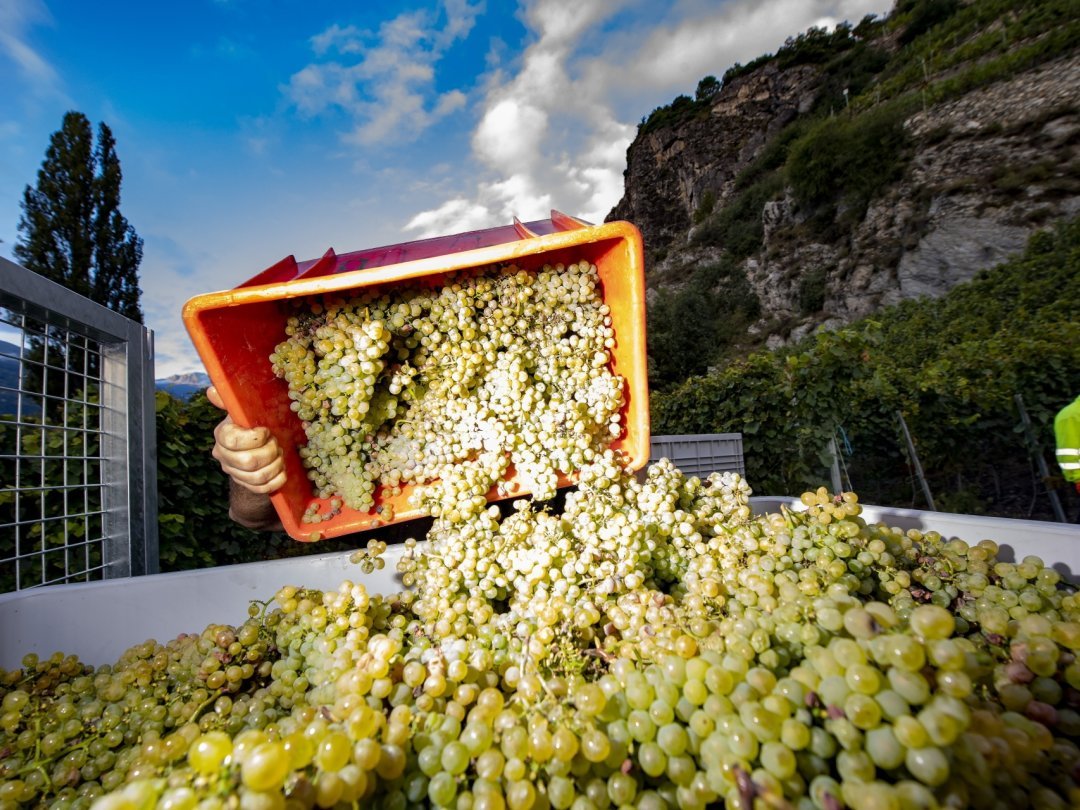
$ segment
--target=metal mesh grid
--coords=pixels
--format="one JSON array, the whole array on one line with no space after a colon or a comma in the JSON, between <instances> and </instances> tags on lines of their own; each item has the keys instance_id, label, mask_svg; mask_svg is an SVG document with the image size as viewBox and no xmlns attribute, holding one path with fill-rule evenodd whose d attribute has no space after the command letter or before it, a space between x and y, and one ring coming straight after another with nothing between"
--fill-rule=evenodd
<instances>
[{"instance_id":1,"label":"metal mesh grid","mask_svg":"<svg viewBox=\"0 0 1080 810\"><path fill-rule=\"evenodd\" d=\"M53 281L0 257L0 572L0 592L54 584L154 573L158 568L153 373L153 333L149 329Z\"/></svg>"},{"instance_id":2,"label":"metal mesh grid","mask_svg":"<svg viewBox=\"0 0 1080 810\"><path fill-rule=\"evenodd\" d=\"M100 579L107 564L104 509L104 489L101 432L103 428L102 401L106 385L101 345L92 339L63 326L0 309L0 323L6 338L0 345L0 571L0 590L8 591L49 584Z\"/></svg>"}]
</instances>

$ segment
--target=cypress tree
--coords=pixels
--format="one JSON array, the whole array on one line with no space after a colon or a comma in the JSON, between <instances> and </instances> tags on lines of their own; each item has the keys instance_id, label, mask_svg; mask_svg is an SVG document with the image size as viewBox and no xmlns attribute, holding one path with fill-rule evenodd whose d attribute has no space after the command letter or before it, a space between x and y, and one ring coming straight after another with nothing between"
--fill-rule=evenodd
<instances>
[{"instance_id":1,"label":"cypress tree","mask_svg":"<svg viewBox=\"0 0 1080 810\"><path fill-rule=\"evenodd\" d=\"M130 318L142 323L142 314L139 302L138 268L142 258L142 241L119 210L121 175L120 163L115 148L115 140L107 125L102 122L99 126L96 156L99 173L96 179L97 199L93 231L96 269L91 297Z\"/></svg>"},{"instance_id":2,"label":"cypress tree","mask_svg":"<svg viewBox=\"0 0 1080 810\"><path fill-rule=\"evenodd\" d=\"M12 253L24 266L140 323L143 315L139 303L138 268L142 258L142 240L119 210L122 173L111 130L102 122L95 147L90 121L81 113L72 110L64 115L61 129L53 134L34 187L26 187L18 229L21 236Z\"/></svg>"},{"instance_id":3,"label":"cypress tree","mask_svg":"<svg viewBox=\"0 0 1080 810\"><path fill-rule=\"evenodd\" d=\"M139 303L138 268L142 258L142 241L119 210L122 174L111 130L102 122L95 145L90 121L80 112L70 111L64 116L61 128L52 135L34 187L25 188L14 256L23 266L139 323L144 319ZM95 404L99 398L100 354L90 338L59 323L30 319L23 323L29 345L24 370L22 412L55 421L81 419L91 428L99 415L96 406L86 409L68 405L73 399Z\"/></svg>"}]
</instances>

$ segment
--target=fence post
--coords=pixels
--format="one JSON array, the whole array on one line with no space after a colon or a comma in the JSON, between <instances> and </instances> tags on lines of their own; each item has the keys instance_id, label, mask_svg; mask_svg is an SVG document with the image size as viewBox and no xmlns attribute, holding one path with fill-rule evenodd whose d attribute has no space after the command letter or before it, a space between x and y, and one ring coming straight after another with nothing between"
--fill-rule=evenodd
<instances>
[{"instance_id":1,"label":"fence post","mask_svg":"<svg viewBox=\"0 0 1080 810\"><path fill-rule=\"evenodd\" d=\"M937 511L936 507L915 448L908 428L901 412L897 410L896 414L902 429L905 439L909 456L911 460L922 489L925 498L931 511Z\"/></svg>"},{"instance_id":2,"label":"fence post","mask_svg":"<svg viewBox=\"0 0 1080 810\"><path fill-rule=\"evenodd\" d=\"M1040 445L1035 434L1021 394L1017 393L1014 397L1021 419L1027 441L1029 453L1035 461L1040 474L1045 483L1050 477L1050 472ZM1067 520L1057 492L1048 486L1046 486L1052 509L1058 522L1065 523Z\"/></svg>"},{"instance_id":3,"label":"fence post","mask_svg":"<svg viewBox=\"0 0 1080 810\"><path fill-rule=\"evenodd\" d=\"M828 449L831 459L831 463L830 467L832 490L834 494L839 493L843 491L843 486L838 459L839 453L834 436L829 438Z\"/></svg>"}]
</instances>

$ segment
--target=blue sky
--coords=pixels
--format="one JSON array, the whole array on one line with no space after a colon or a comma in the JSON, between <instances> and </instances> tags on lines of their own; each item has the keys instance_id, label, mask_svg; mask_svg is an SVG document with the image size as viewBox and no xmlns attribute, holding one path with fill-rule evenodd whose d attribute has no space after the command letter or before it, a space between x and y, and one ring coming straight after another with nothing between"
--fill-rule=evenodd
<instances>
[{"instance_id":1,"label":"blue sky","mask_svg":"<svg viewBox=\"0 0 1080 810\"><path fill-rule=\"evenodd\" d=\"M343 252L549 215L551 207L599 223L621 197L626 148L640 119L681 92L692 95L699 79L770 51L808 27L888 13L889 0L524 0L433 0L413 2L302 0L189 0L171 3L68 0L0 0L0 254L11 258L24 188L34 183L49 140L67 110L78 110L113 129L124 175L121 209L146 244L140 274L145 321L155 332L157 377L202 369L179 317L184 302L195 295L233 287L285 256L312 259L330 247Z\"/></svg>"}]
</instances>

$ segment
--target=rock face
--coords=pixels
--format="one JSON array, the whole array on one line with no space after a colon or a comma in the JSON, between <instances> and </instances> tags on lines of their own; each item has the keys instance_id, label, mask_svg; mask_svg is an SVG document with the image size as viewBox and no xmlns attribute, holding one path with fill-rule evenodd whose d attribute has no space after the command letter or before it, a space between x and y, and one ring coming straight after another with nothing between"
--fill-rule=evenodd
<instances>
[{"instance_id":1,"label":"rock face","mask_svg":"<svg viewBox=\"0 0 1080 810\"><path fill-rule=\"evenodd\" d=\"M883 304L902 299L936 295L954 285L971 277L972 271L993 265L1022 250L1028 236L1025 228L961 213L939 216L940 211L930 211L930 220L935 227L922 237L914 249L902 254L896 273L896 289L883 297Z\"/></svg>"},{"instance_id":2,"label":"rock face","mask_svg":"<svg viewBox=\"0 0 1080 810\"><path fill-rule=\"evenodd\" d=\"M642 232L647 245L660 249L685 238L696 212L711 192L718 208L731 196L736 176L759 154L768 141L799 114L808 111L815 98L820 75L818 68L806 64L784 71L771 62L759 70L724 85L712 99L708 114L685 121L680 126L657 129L637 138L628 149L624 196L609 215L608 220L631 220Z\"/></svg>"},{"instance_id":3,"label":"rock face","mask_svg":"<svg viewBox=\"0 0 1080 810\"><path fill-rule=\"evenodd\" d=\"M1021 251L1032 232L1080 210L1080 58L1074 54L913 114L903 124L916 150L903 176L869 205L864 216L840 236L827 240L810 235L789 192L765 203L761 211L764 238L761 250L744 261L744 268L762 304L762 320L757 328L773 347L801 337L818 328L843 324L905 299L937 295ZM735 176L760 155L772 136L813 104L821 85L820 70L808 64L783 71L771 63L726 85L713 97L708 115L639 136L629 148L625 195L608 218L633 221L642 231L650 261L645 271L650 287L674 286L703 250L690 247L695 212L711 195L718 210L733 197ZM808 313L799 293L806 277L824 277L824 306Z\"/></svg>"}]
</instances>

